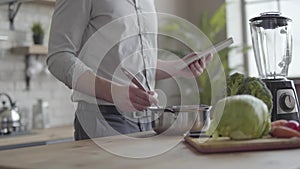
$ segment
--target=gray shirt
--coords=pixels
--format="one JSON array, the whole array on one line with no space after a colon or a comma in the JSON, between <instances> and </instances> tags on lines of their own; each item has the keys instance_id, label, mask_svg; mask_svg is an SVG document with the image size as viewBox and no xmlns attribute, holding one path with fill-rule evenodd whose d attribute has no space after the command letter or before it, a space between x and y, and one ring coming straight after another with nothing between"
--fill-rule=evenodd
<instances>
[{"instance_id":1,"label":"gray shirt","mask_svg":"<svg viewBox=\"0 0 300 169\"><path fill-rule=\"evenodd\" d=\"M125 67L134 74L136 74L139 80L150 90L154 90L155 78L155 72L157 57L157 20L155 12L154 0L56 0L56 5L52 20L49 44L49 53L47 62L50 72L58 79L64 83L70 88L74 88L78 78L86 71L89 70L102 77L123 84L129 83L128 79L120 72L120 66ZM83 100L94 103L95 99L78 92L73 92L73 101L78 101ZM103 101L96 100L99 104L108 104Z\"/></svg>"}]
</instances>

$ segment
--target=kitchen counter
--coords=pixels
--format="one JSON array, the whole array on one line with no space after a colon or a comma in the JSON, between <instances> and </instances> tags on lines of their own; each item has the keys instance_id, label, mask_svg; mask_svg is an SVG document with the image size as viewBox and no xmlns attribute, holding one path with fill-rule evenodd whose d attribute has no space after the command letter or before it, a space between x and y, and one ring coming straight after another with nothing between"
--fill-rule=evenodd
<instances>
[{"instance_id":1,"label":"kitchen counter","mask_svg":"<svg viewBox=\"0 0 300 169\"><path fill-rule=\"evenodd\" d=\"M133 139L129 137L116 136L110 137L95 139L95 141L89 140L63 143L4 151L0 151L0 168L41 168L45 169L50 168L58 168L71 169L78 168L82 169L89 168L103 168L107 169L114 168L127 168L134 169L138 168L145 169L163 168L170 169L180 168L197 169L234 169L238 168L249 169L300 169L299 159L300 149L273 151L247 152L241 153L207 154L202 154L197 152L182 140L175 144L180 137L170 136L152 137L144 139ZM154 154L157 152L163 152L152 157L136 159L127 157L136 154L144 155L148 152ZM141 133L141 136L155 136L153 132ZM173 145L169 149L165 148L168 144Z\"/></svg>"},{"instance_id":2,"label":"kitchen counter","mask_svg":"<svg viewBox=\"0 0 300 169\"><path fill-rule=\"evenodd\" d=\"M9 136L0 136L0 150L10 149L24 147L49 144L60 142L68 141L72 141L73 139L73 126L69 125L70 126L52 127L54 128L42 129L34 129L31 131L27 133L22 134L24 133L17 134L13 136L7 135Z\"/></svg>"}]
</instances>

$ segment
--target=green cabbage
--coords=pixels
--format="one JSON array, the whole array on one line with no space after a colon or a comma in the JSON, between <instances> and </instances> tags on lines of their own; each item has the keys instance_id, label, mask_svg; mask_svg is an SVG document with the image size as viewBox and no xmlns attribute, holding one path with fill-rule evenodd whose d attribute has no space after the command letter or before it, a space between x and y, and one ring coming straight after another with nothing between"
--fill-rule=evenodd
<instances>
[{"instance_id":1,"label":"green cabbage","mask_svg":"<svg viewBox=\"0 0 300 169\"><path fill-rule=\"evenodd\" d=\"M261 100L253 96L249 95L236 95L227 97L219 101L216 105L214 111L214 117L209 128L206 133L210 136L217 137L215 136L229 137L236 140L261 138L260 137L268 134L270 130L270 116L267 105Z\"/></svg>"}]
</instances>

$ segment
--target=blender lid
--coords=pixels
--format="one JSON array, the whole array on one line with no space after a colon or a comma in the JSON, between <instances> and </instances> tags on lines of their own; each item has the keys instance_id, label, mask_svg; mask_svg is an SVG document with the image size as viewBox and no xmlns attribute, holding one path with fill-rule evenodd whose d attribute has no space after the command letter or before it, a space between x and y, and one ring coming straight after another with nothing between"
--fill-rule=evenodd
<instances>
[{"instance_id":1,"label":"blender lid","mask_svg":"<svg viewBox=\"0 0 300 169\"><path fill-rule=\"evenodd\" d=\"M266 13L261 13L259 17L255 17L249 20L251 23L251 25L258 27L263 27L265 29L274 29L278 27L287 26L289 21L290 22L293 21L289 18L283 16L282 17L280 12L264 12Z\"/></svg>"}]
</instances>

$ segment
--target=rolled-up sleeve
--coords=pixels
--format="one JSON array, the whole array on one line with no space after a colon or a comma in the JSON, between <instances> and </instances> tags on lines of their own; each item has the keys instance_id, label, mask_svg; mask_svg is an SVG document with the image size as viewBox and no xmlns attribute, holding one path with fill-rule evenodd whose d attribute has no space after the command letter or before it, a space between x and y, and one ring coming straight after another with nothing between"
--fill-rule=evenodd
<instances>
[{"instance_id":1,"label":"rolled-up sleeve","mask_svg":"<svg viewBox=\"0 0 300 169\"><path fill-rule=\"evenodd\" d=\"M56 5L54 13L52 19L49 42L49 53L47 59L47 63L49 71L59 80L65 84L70 88L74 88L79 77L83 73L89 70L91 70L78 58L78 54L83 44L83 37L88 24L89 23L91 7L91 0L56 0Z\"/></svg>"}]
</instances>

